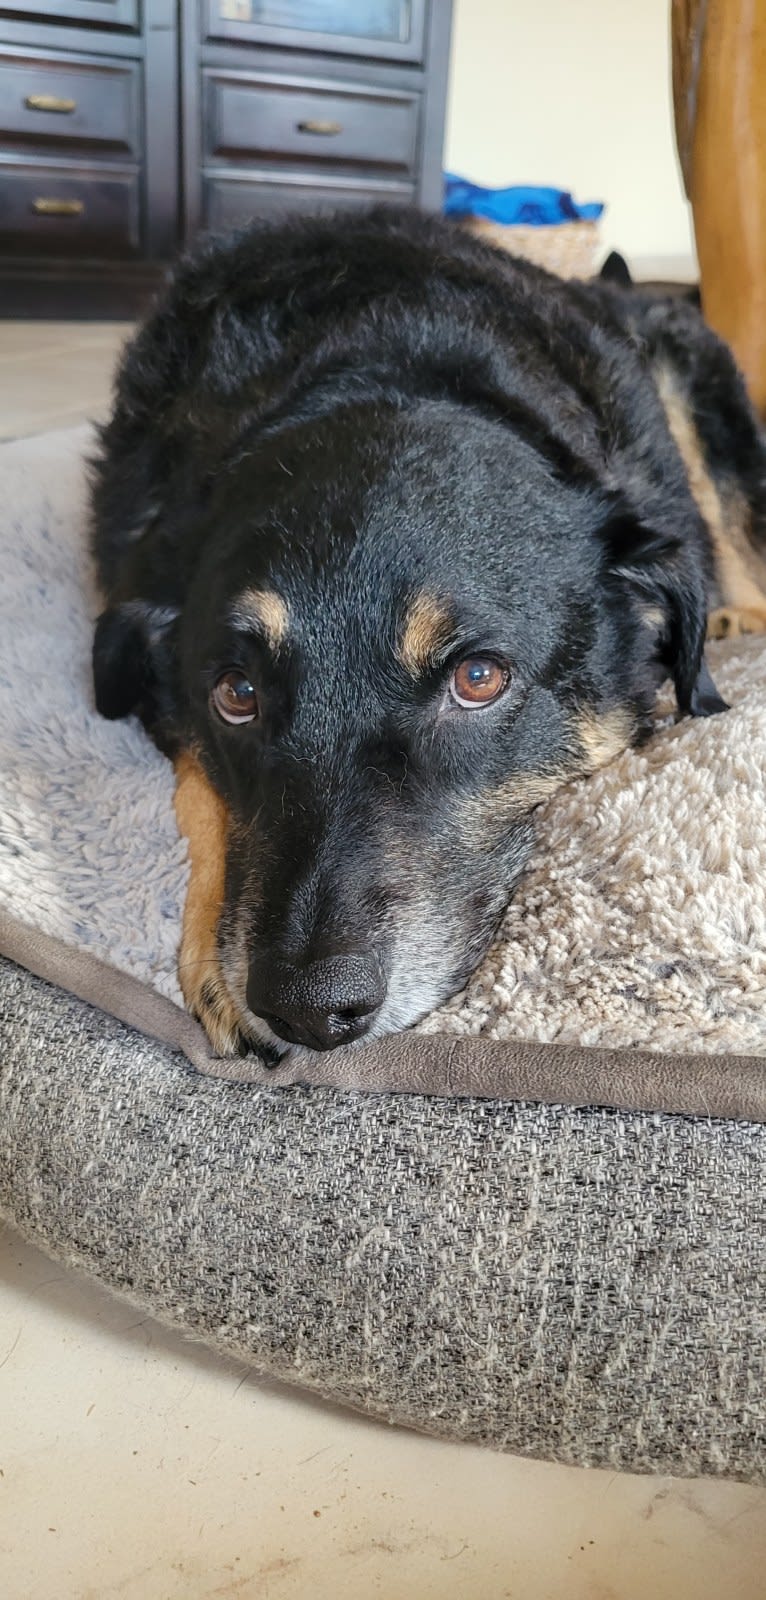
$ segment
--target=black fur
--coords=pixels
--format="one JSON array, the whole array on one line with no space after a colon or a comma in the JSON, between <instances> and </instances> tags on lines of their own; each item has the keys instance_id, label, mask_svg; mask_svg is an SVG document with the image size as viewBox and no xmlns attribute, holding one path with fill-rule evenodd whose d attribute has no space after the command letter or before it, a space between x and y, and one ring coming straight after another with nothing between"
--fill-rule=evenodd
<instances>
[{"instance_id":1,"label":"black fur","mask_svg":"<svg viewBox=\"0 0 766 1600\"><path fill-rule=\"evenodd\" d=\"M137 711L164 750L195 747L236 819L220 938L224 957L241 941L250 971L249 1004L286 1038L313 1036L287 1026L271 992L303 993L297 975L359 957L381 977L372 1031L404 1025L459 986L485 950L525 858L530 828L512 803L513 781L586 770L578 719L622 710L635 740L645 733L659 680L671 674L682 713L721 709L702 663L706 616L714 581L711 548L651 375L660 358L678 371L715 471L737 476L763 530L764 448L732 359L692 308L598 285L566 285L438 220L380 210L259 228L205 245L179 267L165 297L127 350L94 478L94 547L106 600L94 651L97 704L107 717ZM446 601L454 615L454 645L445 660L414 682L398 657L407 606L422 591ZM465 712L444 698L451 667L468 653L500 657L512 667L509 692L491 708ZM278 592L289 610L288 637L277 652L231 631L226 609L248 585ZM210 711L213 680L233 665L248 673L260 696L258 722L234 730ZM490 795L502 793L493 827Z\"/></svg>"}]
</instances>

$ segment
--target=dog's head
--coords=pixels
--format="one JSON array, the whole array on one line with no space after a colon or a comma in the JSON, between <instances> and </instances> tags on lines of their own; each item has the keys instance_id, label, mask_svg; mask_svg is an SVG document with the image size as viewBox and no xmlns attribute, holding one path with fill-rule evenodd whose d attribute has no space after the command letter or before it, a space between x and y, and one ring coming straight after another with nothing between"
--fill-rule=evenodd
<instances>
[{"instance_id":1,"label":"dog's head","mask_svg":"<svg viewBox=\"0 0 766 1600\"><path fill-rule=\"evenodd\" d=\"M193 749L229 811L225 899L219 934L222 970L232 995L279 1040L319 1049L404 1027L459 989L487 949L529 850L531 811L565 781L602 765L641 733L658 681L668 669L688 710L700 666L705 615L704 582L687 552L645 529L605 492L564 481L543 456L498 419L445 401L425 400L400 409L379 403L338 409L242 442L189 535L193 570L180 607L164 610L131 604L105 614L96 643L96 675L101 709L139 705L169 746Z\"/></svg>"}]
</instances>

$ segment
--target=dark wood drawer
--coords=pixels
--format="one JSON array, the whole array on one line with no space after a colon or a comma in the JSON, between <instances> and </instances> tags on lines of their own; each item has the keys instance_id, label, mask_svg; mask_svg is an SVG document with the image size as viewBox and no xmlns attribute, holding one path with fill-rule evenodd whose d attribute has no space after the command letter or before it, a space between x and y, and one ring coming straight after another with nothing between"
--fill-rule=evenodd
<instances>
[{"instance_id":1,"label":"dark wood drawer","mask_svg":"<svg viewBox=\"0 0 766 1600\"><path fill-rule=\"evenodd\" d=\"M0 52L0 141L5 149L69 156L80 149L92 158L139 157L141 149L140 72L139 63L91 61L81 57L64 58Z\"/></svg>"},{"instance_id":2,"label":"dark wood drawer","mask_svg":"<svg viewBox=\"0 0 766 1600\"><path fill-rule=\"evenodd\" d=\"M15 7L0 7L0 13L6 9L58 23L86 24L135 30L139 27L141 0L19 0ZM147 0L150 7L155 0Z\"/></svg>"},{"instance_id":3,"label":"dark wood drawer","mask_svg":"<svg viewBox=\"0 0 766 1600\"><path fill-rule=\"evenodd\" d=\"M12 166L5 164L0 165L0 252L17 255L126 258L136 255L140 247L139 174L98 171L37 165Z\"/></svg>"},{"instance_id":4,"label":"dark wood drawer","mask_svg":"<svg viewBox=\"0 0 766 1600\"><path fill-rule=\"evenodd\" d=\"M212 69L203 72L203 129L205 158L210 162L265 161L284 164L309 172L317 167L337 170L359 168L409 175L415 168L419 118L418 94L302 83L295 80L276 81L244 73L230 73Z\"/></svg>"},{"instance_id":5,"label":"dark wood drawer","mask_svg":"<svg viewBox=\"0 0 766 1600\"><path fill-rule=\"evenodd\" d=\"M412 202L414 195L413 184L400 183L372 186L361 184L327 184L275 181L268 174L258 179L206 174L203 178L203 226L216 232L240 225L255 217L273 217L293 211L330 209L368 204L374 201L400 204Z\"/></svg>"}]
</instances>

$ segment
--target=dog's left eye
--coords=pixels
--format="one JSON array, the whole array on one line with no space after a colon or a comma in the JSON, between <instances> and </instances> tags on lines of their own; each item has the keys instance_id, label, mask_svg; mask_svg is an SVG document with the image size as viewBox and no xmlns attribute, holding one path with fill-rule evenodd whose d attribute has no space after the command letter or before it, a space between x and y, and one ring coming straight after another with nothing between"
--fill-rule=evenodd
<instances>
[{"instance_id":1,"label":"dog's left eye","mask_svg":"<svg viewBox=\"0 0 766 1600\"><path fill-rule=\"evenodd\" d=\"M223 720L234 725L252 722L257 717L258 709L256 693L245 673L235 670L229 670L218 679L213 688L211 699L216 710Z\"/></svg>"},{"instance_id":2,"label":"dog's left eye","mask_svg":"<svg viewBox=\"0 0 766 1600\"><path fill-rule=\"evenodd\" d=\"M461 661L455 669L450 680L450 694L459 706L472 709L490 704L502 694L510 681L510 672L507 666L492 657L472 656Z\"/></svg>"}]
</instances>

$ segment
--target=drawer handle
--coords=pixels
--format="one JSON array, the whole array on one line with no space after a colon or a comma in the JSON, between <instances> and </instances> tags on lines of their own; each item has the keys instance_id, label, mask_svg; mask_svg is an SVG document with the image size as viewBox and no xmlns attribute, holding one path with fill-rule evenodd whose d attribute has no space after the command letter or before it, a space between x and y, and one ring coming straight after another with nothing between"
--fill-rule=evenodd
<instances>
[{"instance_id":1,"label":"drawer handle","mask_svg":"<svg viewBox=\"0 0 766 1600\"><path fill-rule=\"evenodd\" d=\"M334 136L340 134L343 130L343 125L336 121L309 119L298 123L297 127L299 132L321 136Z\"/></svg>"},{"instance_id":2,"label":"drawer handle","mask_svg":"<svg viewBox=\"0 0 766 1600\"><path fill-rule=\"evenodd\" d=\"M54 96L49 94L34 94L26 96L24 103L27 108L35 111L68 114L74 112L77 108L76 100Z\"/></svg>"},{"instance_id":3,"label":"drawer handle","mask_svg":"<svg viewBox=\"0 0 766 1600\"><path fill-rule=\"evenodd\" d=\"M33 202L32 209L36 214L56 216L81 216L85 210L84 201L77 199L69 199L50 197L38 197Z\"/></svg>"}]
</instances>

